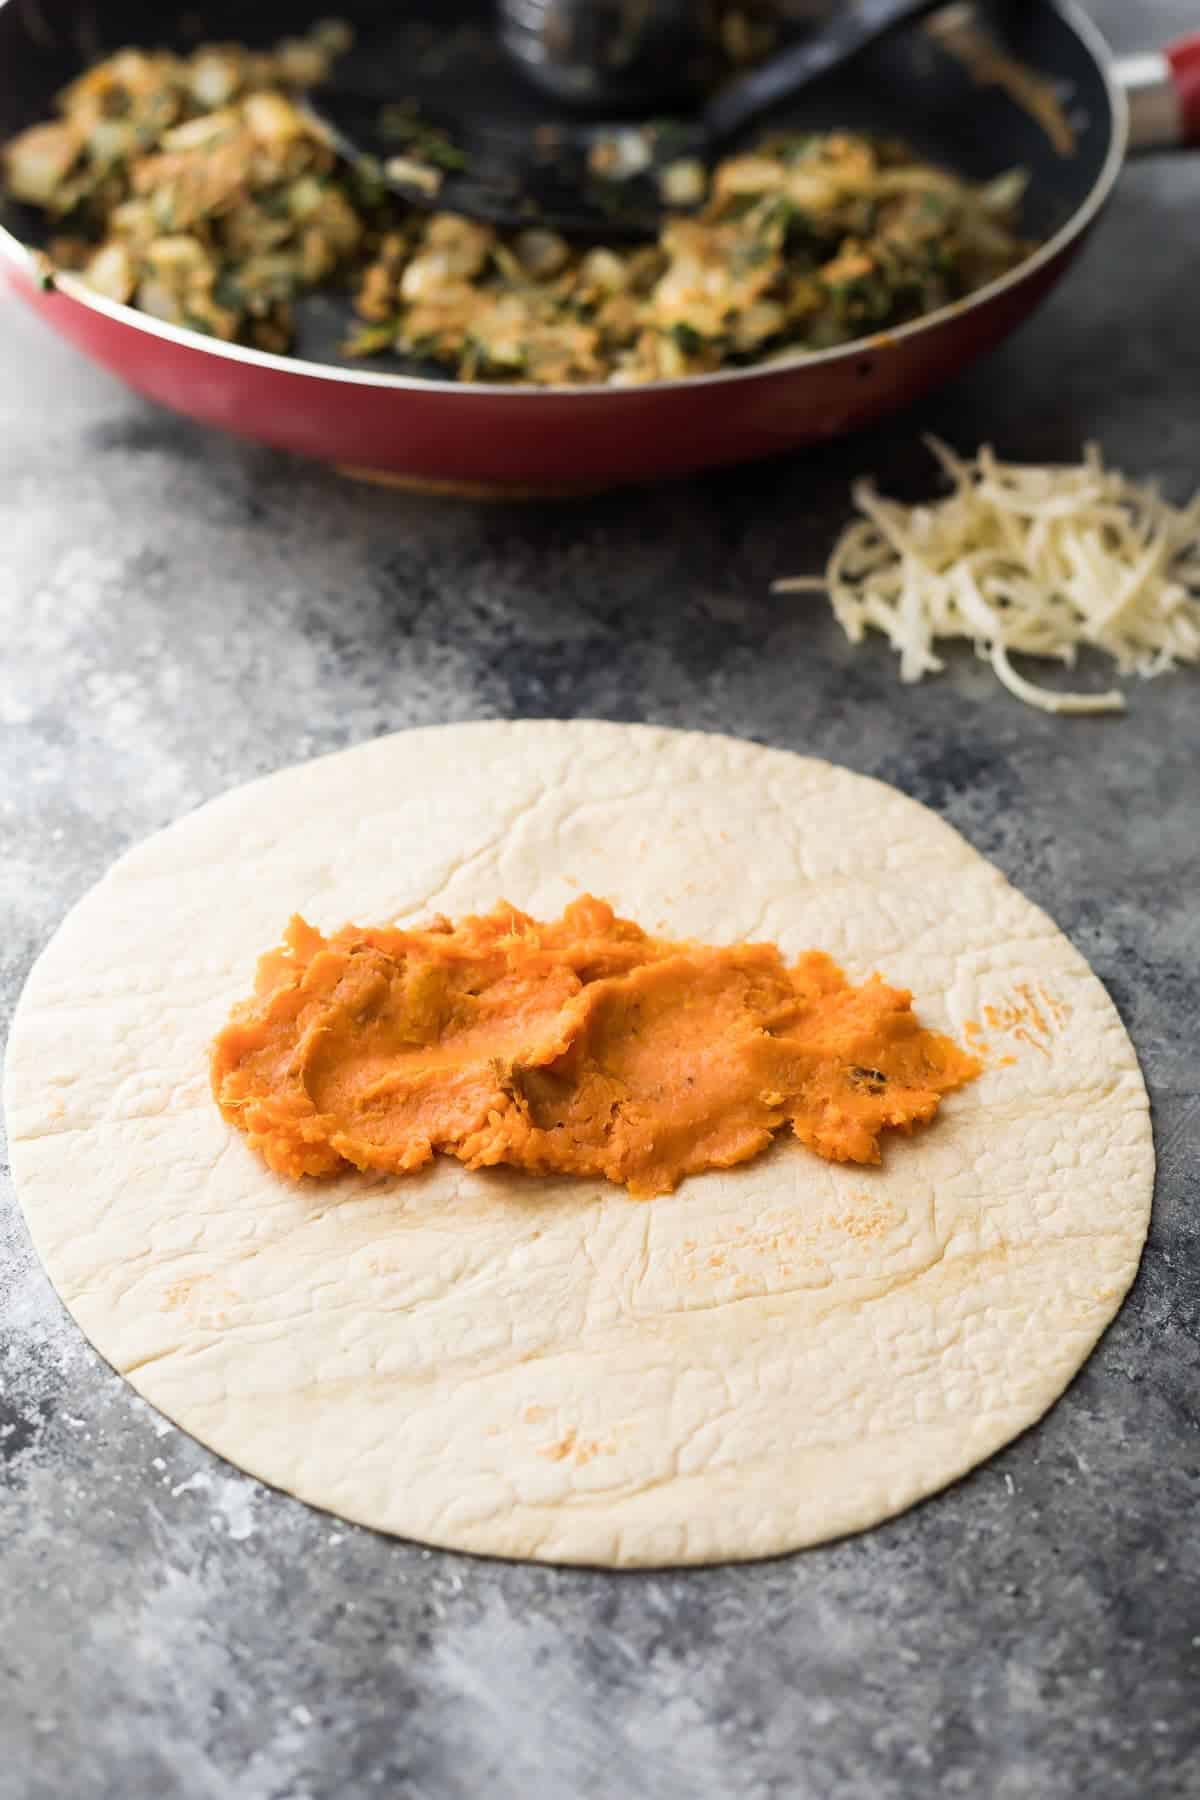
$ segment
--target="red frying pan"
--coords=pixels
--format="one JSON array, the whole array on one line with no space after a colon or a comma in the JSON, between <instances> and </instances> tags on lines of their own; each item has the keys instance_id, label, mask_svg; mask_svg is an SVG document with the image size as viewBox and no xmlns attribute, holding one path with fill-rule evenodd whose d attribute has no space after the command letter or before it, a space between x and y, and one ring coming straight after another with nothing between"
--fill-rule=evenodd
<instances>
[{"instance_id":1,"label":"red frying pan","mask_svg":"<svg viewBox=\"0 0 1200 1800\"><path fill-rule=\"evenodd\" d=\"M69 275L44 291L29 252L35 226L29 216L0 215L0 271L50 325L145 394L210 424L361 473L428 486L569 492L740 461L842 434L900 407L1002 340L1023 321L1064 271L1109 195L1127 148L1161 147L1200 139L1200 36L1160 54L1114 61L1094 29L1069 1L977 6L976 22L1008 59L1054 89L1068 130L1049 133L1013 83L947 49L921 31L888 41L846 73L798 102L797 122L887 131L906 137L922 154L978 179L1019 164L1031 173L1025 225L1042 246L1025 264L967 299L893 332L784 364L630 388L579 386L548 390L428 379L381 364L348 363L335 349L345 321L331 323L327 304L300 316L297 354L285 357L224 343L156 320L90 292ZM271 42L298 29L295 7L270 3L256 10L252 29L241 4L201 4L178 16L178 29L148 0L104 0L103 6L45 0L0 0L0 140L51 113L54 93L80 69L121 44L193 44L198 36ZM396 8L359 2L333 8L369 37ZM439 0L442 23L455 6Z\"/></svg>"}]
</instances>

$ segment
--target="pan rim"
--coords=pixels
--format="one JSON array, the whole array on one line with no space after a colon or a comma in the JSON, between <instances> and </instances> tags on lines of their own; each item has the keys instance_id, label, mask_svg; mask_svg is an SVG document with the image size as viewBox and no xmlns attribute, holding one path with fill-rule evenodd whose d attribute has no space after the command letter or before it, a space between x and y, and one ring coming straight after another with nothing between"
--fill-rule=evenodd
<instances>
[{"instance_id":1,"label":"pan rim","mask_svg":"<svg viewBox=\"0 0 1200 1800\"><path fill-rule=\"evenodd\" d=\"M120 324L178 345L198 355L213 355L279 374L294 374L305 380L402 392L456 397L462 402L481 396L518 403L565 403L586 399L616 405L636 403L640 397L748 383L795 375L799 371L861 360L864 355L920 336L984 306L1035 277L1040 270L1052 264L1088 230L1108 198L1127 157L1130 106L1124 89L1115 76L1112 52L1099 29L1075 0L1051 0L1052 6L1088 52L1105 87L1113 127L1107 154L1085 199L1051 237L1014 268L961 299L893 328L828 349L738 368L634 384L582 383L547 386L494 382L468 382L363 369L349 369L226 342L165 321L100 295L69 271L55 272L52 286L73 301ZM31 279L40 280L36 252L0 224L0 253Z\"/></svg>"}]
</instances>

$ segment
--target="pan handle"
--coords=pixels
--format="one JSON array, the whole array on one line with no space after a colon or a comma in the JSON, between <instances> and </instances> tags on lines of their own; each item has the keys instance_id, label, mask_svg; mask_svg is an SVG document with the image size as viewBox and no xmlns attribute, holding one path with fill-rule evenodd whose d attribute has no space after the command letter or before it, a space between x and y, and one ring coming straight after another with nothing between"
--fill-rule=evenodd
<instances>
[{"instance_id":1,"label":"pan handle","mask_svg":"<svg viewBox=\"0 0 1200 1800\"><path fill-rule=\"evenodd\" d=\"M1112 71L1126 93L1130 112L1129 150L1136 152L1200 144L1200 32L1181 38L1162 51L1115 57Z\"/></svg>"}]
</instances>

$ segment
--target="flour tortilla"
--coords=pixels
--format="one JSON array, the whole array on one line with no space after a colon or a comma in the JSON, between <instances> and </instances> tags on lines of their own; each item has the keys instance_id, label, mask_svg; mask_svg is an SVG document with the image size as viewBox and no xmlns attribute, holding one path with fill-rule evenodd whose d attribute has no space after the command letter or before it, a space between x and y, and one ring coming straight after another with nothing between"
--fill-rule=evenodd
<instances>
[{"instance_id":1,"label":"flour tortilla","mask_svg":"<svg viewBox=\"0 0 1200 1800\"><path fill-rule=\"evenodd\" d=\"M1077 1371L1133 1280L1147 1226L1154 1158L1146 1095L1132 1047L1102 986L1051 922L935 815L889 787L823 763L725 738L596 723L491 723L402 733L256 781L206 806L126 855L69 917L30 976L12 1032L6 1087L13 1167L34 1241L61 1296L95 1347L171 1420L254 1476L351 1520L458 1550L562 1562L669 1565L768 1556L876 1524L958 1477L1039 1418ZM828 950L856 981L876 970L913 990L922 1022L960 1036L975 1021L988 1044L985 1075L947 1100L931 1129L887 1142L881 1169L830 1165L788 1141L742 1168L686 1181L675 1194L642 1203L600 1180L542 1180L440 1160L419 1177L290 1183L270 1173L217 1111L207 1087L207 1045L294 909L322 928L487 909L500 897L544 917L590 889L651 930L715 942L753 938Z\"/></svg>"}]
</instances>

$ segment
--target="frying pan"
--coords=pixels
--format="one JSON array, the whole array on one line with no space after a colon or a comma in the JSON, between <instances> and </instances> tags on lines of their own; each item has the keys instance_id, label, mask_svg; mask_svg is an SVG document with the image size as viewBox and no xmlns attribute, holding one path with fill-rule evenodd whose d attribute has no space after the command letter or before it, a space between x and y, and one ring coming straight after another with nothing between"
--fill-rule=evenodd
<instances>
[{"instance_id":1,"label":"frying pan","mask_svg":"<svg viewBox=\"0 0 1200 1800\"><path fill-rule=\"evenodd\" d=\"M1056 87L1071 143L1055 142L1027 105L921 31L882 44L845 74L806 94L793 121L807 129L835 125L901 134L921 153L977 180L1019 164L1031 174L1024 227L1042 247L1017 269L965 299L904 327L799 360L629 388L590 386L538 389L435 379L395 359L353 364L336 349L349 321L345 300L318 294L299 306L296 354L283 357L203 337L104 299L67 274L44 290L31 253L41 228L34 215L14 205L0 211L0 273L57 331L147 395L208 424L380 479L450 491L571 492L692 471L829 439L903 406L1002 340L1026 318L1068 266L1111 191L1127 149L1200 139L1200 39L1118 63L1071 0L976 6L976 22L1010 58ZM296 32L306 9L264 0L249 26L244 1L218 0L168 14L152 1L0 0L0 140L52 113L54 94L84 66L123 44L189 46L204 38L266 43ZM398 14L427 17L440 34L481 15L483 0L411 0L407 7L354 0L331 9L352 22L378 68Z\"/></svg>"}]
</instances>

